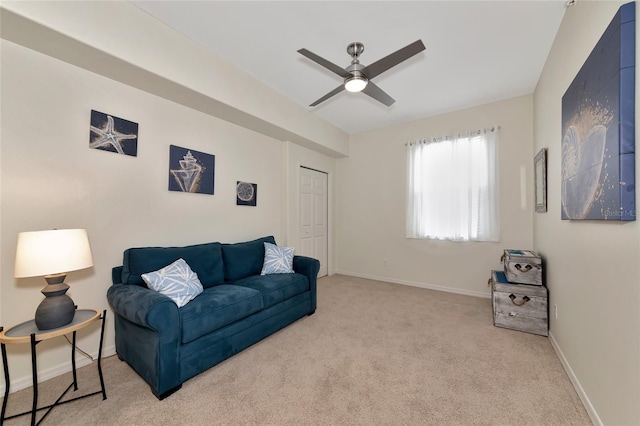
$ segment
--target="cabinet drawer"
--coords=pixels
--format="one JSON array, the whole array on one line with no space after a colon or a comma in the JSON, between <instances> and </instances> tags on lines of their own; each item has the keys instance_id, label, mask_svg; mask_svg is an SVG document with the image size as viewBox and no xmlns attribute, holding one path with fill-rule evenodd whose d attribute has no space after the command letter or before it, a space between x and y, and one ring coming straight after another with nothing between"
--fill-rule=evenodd
<instances>
[{"instance_id":1,"label":"cabinet drawer","mask_svg":"<svg viewBox=\"0 0 640 426\"><path fill-rule=\"evenodd\" d=\"M527 250L514 250L506 249L502 257L504 264L504 271L508 280L513 283L536 285L542 285L542 261L540 256L535 252Z\"/></svg>"},{"instance_id":2,"label":"cabinet drawer","mask_svg":"<svg viewBox=\"0 0 640 426\"><path fill-rule=\"evenodd\" d=\"M534 285L512 284L508 282L503 271L492 271L492 277L490 281L492 295L491 295L494 325L500 327L541 335L548 336L548 293L546 287Z\"/></svg>"},{"instance_id":3,"label":"cabinet drawer","mask_svg":"<svg viewBox=\"0 0 640 426\"><path fill-rule=\"evenodd\" d=\"M547 298L538 297L515 293L493 292L495 313L513 314L514 313L521 316L536 318L546 318L548 309L547 304Z\"/></svg>"},{"instance_id":4,"label":"cabinet drawer","mask_svg":"<svg viewBox=\"0 0 640 426\"><path fill-rule=\"evenodd\" d=\"M544 318L529 317L521 315L516 312L507 312L509 313L496 312L494 315L494 325L498 327L506 328L546 336L548 336L548 322L546 317Z\"/></svg>"}]
</instances>

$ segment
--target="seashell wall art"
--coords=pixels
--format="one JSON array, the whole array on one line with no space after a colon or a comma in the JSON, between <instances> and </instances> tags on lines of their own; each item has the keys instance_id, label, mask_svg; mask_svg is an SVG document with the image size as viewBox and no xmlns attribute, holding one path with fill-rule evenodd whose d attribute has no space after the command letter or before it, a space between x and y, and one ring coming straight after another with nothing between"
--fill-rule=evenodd
<instances>
[{"instance_id":1,"label":"seashell wall art","mask_svg":"<svg viewBox=\"0 0 640 426\"><path fill-rule=\"evenodd\" d=\"M561 219L624 221L634 221L636 217L635 184L635 33L635 2L622 5L562 98L562 135L561 154L562 160Z\"/></svg>"},{"instance_id":2,"label":"seashell wall art","mask_svg":"<svg viewBox=\"0 0 640 426\"><path fill-rule=\"evenodd\" d=\"M214 184L215 156L213 155L173 145L170 145L169 184L169 190L172 191L209 194L214 194Z\"/></svg>"}]
</instances>

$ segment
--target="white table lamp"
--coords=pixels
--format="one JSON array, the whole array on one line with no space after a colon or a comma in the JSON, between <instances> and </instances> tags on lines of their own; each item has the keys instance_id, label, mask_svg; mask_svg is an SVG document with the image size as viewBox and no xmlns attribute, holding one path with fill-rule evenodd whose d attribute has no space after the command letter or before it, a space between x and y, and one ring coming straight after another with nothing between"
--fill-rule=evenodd
<instances>
[{"instance_id":1,"label":"white table lamp","mask_svg":"<svg viewBox=\"0 0 640 426\"><path fill-rule=\"evenodd\" d=\"M70 297L65 294L69 287L64 281L67 272L84 269L93 266L93 261L87 233L85 229L62 229L19 233L18 236L14 274L14 278L21 278L39 276L44 276L48 285L40 291L46 296L36 310L35 319L36 326L41 330L48 330L64 326L73 320L76 306Z\"/></svg>"}]
</instances>

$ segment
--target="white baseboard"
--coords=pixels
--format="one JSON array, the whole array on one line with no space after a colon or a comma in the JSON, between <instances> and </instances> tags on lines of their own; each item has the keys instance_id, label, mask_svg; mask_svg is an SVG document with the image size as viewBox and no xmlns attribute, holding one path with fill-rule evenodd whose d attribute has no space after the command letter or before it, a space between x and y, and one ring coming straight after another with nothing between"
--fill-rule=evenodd
<instances>
[{"instance_id":1,"label":"white baseboard","mask_svg":"<svg viewBox=\"0 0 640 426\"><path fill-rule=\"evenodd\" d=\"M464 295L483 298L490 298L491 295L488 289L486 293L477 291L467 290L444 286L424 283L404 280L388 277L383 277L352 272L335 270L334 273L344 275L392 283L406 285L439 291Z\"/></svg>"},{"instance_id":2,"label":"white baseboard","mask_svg":"<svg viewBox=\"0 0 640 426\"><path fill-rule=\"evenodd\" d=\"M553 334L549 331L549 340L560 361L572 384L584 406L593 424L597 426L602 426L603 424L577 377L573 371L568 361L562 352Z\"/></svg>"},{"instance_id":3,"label":"white baseboard","mask_svg":"<svg viewBox=\"0 0 640 426\"><path fill-rule=\"evenodd\" d=\"M38 383L44 382L50 379L66 373L72 371L71 359L68 361L47 369L38 371ZM30 387L33 385L31 375L29 375L10 382L10 394ZM82 354L76 353L76 368L80 368L93 362ZM103 349L102 354L103 359L116 353L115 348L115 344L111 346ZM4 395L5 389L4 382L0 387L0 394ZM97 351L89 354L92 358L97 359L98 355Z\"/></svg>"}]
</instances>

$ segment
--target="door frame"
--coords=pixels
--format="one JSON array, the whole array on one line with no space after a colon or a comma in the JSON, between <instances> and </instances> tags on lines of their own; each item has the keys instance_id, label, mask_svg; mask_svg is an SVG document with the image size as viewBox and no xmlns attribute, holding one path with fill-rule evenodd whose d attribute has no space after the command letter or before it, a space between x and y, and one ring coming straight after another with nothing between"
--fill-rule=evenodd
<instances>
[{"instance_id":1,"label":"door frame","mask_svg":"<svg viewBox=\"0 0 640 426\"><path fill-rule=\"evenodd\" d=\"M296 161L291 166L291 172L287 178L289 192L287 212L287 241L289 246L295 246L299 243L300 211L300 168L310 169L327 175L327 269L327 276L334 275L334 265L333 258L334 254L333 245L333 231L334 227L333 204L333 182L334 172L315 165L310 165L306 162ZM292 171L295 166L295 172Z\"/></svg>"},{"instance_id":2,"label":"door frame","mask_svg":"<svg viewBox=\"0 0 640 426\"><path fill-rule=\"evenodd\" d=\"M331 209L330 204L330 180L331 176L328 172L320 170L316 168L303 165L299 165L297 169L297 213L296 230L297 234L296 239L296 243L300 241L300 236L299 232L300 228L300 210L301 206L300 201L300 182L301 170L302 168L326 175L326 183L327 181L325 198L326 218L326 249L325 260L327 273L326 276L332 275L330 267L331 249L330 251L331 243L331 234L330 216Z\"/></svg>"}]
</instances>

